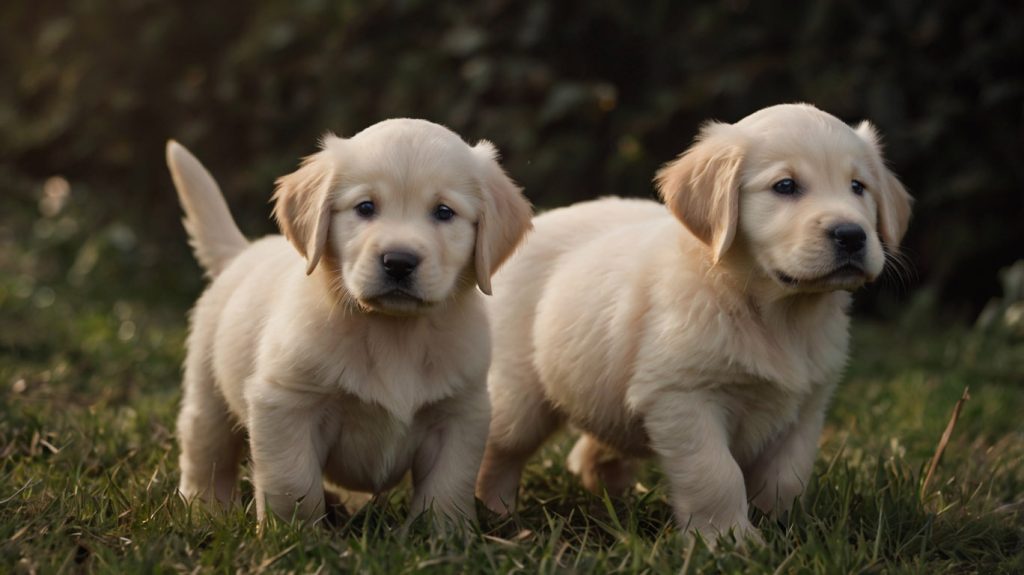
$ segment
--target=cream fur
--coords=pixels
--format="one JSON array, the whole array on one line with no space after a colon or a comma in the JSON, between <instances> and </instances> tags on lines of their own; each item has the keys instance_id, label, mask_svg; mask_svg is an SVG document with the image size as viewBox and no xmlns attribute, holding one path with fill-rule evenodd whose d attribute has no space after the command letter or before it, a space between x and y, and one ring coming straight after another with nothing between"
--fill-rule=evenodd
<instances>
[{"instance_id":1,"label":"cream fur","mask_svg":"<svg viewBox=\"0 0 1024 575\"><path fill-rule=\"evenodd\" d=\"M876 229L894 250L909 218L910 198L884 165L873 129L854 130L833 117L808 105L783 105L762 110L733 125L708 124L693 147L657 174L658 188L668 207L649 201L609 198L551 211L535 219L535 229L517 255L493 279L496 295L488 304L494 335L494 358L488 378L494 418L476 493L491 509L504 513L514 502L523 465L549 434L565 421L585 432L567 462L589 489L623 489L630 484L631 458L656 455L669 482L676 516L682 526L711 540L727 531L758 538L748 516L748 500L768 512L788 508L807 483L827 405L847 358L850 291L877 277L886 262ZM860 224L867 234L863 274L831 276L835 248L826 229L841 222ZM802 189L798 197L786 197L772 191L774 182L793 177ZM850 189L853 178L867 185L861 196Z\"/></svg>"},{"instance_id":2,"label":"cream fur","mask_svg":"<svg viewBox=\"0 0 1024 575\"><path fill-rule=\"evenodd\" d=\"M530 206L496 163L493 147L485 141L472 148L445 128L422 120L383 121L348 139L328 136L319 152L277 183L275 215L287 239L273 235L250 244L217 230L237 230L212 178L182 146L168 144L168 161L185 209L189 232L201 262L214 278L193 309L184 378L184 396L177 429L182 451L180 492L186 497L228 503L236 497L237 468L248 437L259 519L270 510L284 518L316 519L324 513L324 479L351 490L377 493L393 486L411 469L413 480L412 514L432 507L440 516L474 518L473 484L484 446L490 414L485 382L490 356L490 340L482 299L474 284L485 283L529 228ZM422 260L401 293L390 288L382 268L382 253L393 250L416 253ZM442 202L457 213L451 221L438 221L432 213ZM360 217L354 206L370 200L377 208L373 217ZM479 244L487 244L487 269L477 269Z\"/></svg>"}]
</instances>

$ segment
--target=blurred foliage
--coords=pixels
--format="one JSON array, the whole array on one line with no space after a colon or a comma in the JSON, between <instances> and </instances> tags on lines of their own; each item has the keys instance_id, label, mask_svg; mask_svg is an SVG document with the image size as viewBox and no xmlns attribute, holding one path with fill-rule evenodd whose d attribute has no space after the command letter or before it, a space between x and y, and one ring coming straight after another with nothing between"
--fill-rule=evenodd
<instances>
[{"instance_id":1,"label":"blurred foliage","mask_svg":"<svg viewBox=\"0 0 1024 575\"><path fill-rule=\"evenodd\" d=\"M0 5L0 215L0 232L9 237L36 224L10 221L40 197L43 182L56 174L68 180L74 204L88 207L64 265L95 257L80 253L131 236L143 270L162 268L171 284L193 289L199 270L189 263L163 158L163 141L174 136L192 148L220 178L237 218L250 236L272 231L268 206L271 182L315 149L316 138L327 129L347 136L383 118L415 115L445 124L469 139L490 138L503 151L506 166L540 208L609 194L652 196L650 180L657 167L687 147L703 119L734 121L761 107L787 101L810 101L850 122L871 118L885 135L889 162L919 200L906 249L928 296L952 309L975 312L998 291L996 271L1019 258L1024 240L1024 75L1022 2L929 0L882 3L847 0L758 3L739 0L712 2L541 1L309 0L236 3L141 0L38 0ZM884 309L877 291L865 299Z\"/></svg>"},{"instance_id":2,"label":"blurred foliage","mask_svg":"<svg viewBox=\"0 0 1024 575\"><path fill-rule=\"evenodd\" d=\"M1010 266L1001 270L999 274L1003 289L1003 294L1001 298L993 298L982 311L976 323L978 329L997 332L1002 331L1008 335L1012 335L1024 339L1024 258Z\"/></svg>"}]
</instances>

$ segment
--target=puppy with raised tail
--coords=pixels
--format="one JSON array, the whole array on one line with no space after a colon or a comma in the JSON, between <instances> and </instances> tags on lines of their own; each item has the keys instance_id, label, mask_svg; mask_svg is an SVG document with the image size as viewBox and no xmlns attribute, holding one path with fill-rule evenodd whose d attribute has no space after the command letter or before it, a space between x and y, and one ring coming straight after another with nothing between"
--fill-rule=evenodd
<instances>
[{"instance_id":1,"label":"puppy with raised tail","mask_svg":"<svg viewBox=\"0 0 1024 575\"><path fill-rule=\"evenodd\" d=\"M497 296L488 303L496 345L489 380L493 414L489 440L477 487L478 496L493 510L504 513L514 502L524 462L559 425L567 421L584 432L567 463L589 489L620 490L632 484L630 458L653 455L661 462L679 525L712 541L731 529L739 536L759 537L748 517L748 501L769 513L787 509L808 483L828 402L847 359L850 292L880 276L888 253L897 249L909 221L911 198L884 163L875 129L866 121L854 129L810 105L781 105L761 110L734 124L705 124L694 146L658 172L656 182L664 203L608 198L552 211L534 219L535 230L521 249L493 280Z\"/></svg>"},{"instance_id":2,"label":"puppy with raised tail","mask_svg":"<svg viewBox=\"0 0 1024 575\"><path fill-rule=\"evenodd\" d=\"M240 233L213 178L191 154L173 141L167 145L167 159L185 214L185 224L197 258L212 280L193 310L184 375L184 397L176 428L181 448L180 492L186 497L228 503L234 499L239 463L247 442L253 467L258 518L264 520L268 508L283 518L317 519L325 510L324 479L351 490L377 493L394 485L411 469L413 481L412 513L429 509L451 518L475 518L473 486L484 447L490 413L485 381L490 355L490 337L480 291L490 294L490 278L530 228L530 205L499 166L494 148L485 140L472 147L446 128L422 120L400 119L380 122L349 138L325 137L321 150L276 184L274 214L283 234L249 242Z\"/></svg>"}]
</instances>

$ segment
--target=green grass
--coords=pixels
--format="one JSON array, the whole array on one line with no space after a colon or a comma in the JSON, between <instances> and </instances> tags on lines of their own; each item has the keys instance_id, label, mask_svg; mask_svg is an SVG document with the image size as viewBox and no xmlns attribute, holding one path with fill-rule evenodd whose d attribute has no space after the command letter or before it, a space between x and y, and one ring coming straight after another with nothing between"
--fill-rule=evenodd
<instances>
[{"instance_id":1,"label":"green grass","mask_svg":"<svg viewBox=\"0 0 1024 575\"><path fill-rule=\"evenodd\" d=\"M804 503L782 520L754 517L766 539L765 547L689 548L672 521L664 485L655 466L645 466L639 481L645 488L613 501L585 494L563 467L572 438L562 435L538 454L525 473L521 512L508 520L484 514L478 530L434 537L422 521L403 534L407 486L373 502L336 527L299 527L275 520L259 534L251 506L221 514L188 507L175 496L177 448L173 437L188 299L200 289L194 267L181 272L185 280L136 282L127 279L153 274L141 263L121 254L116 234L78 229L61 236L41 232L26 218L1 230L0 297L0 572L259 572L357 571L362 572L562 572L909 573L1021 573L1024 563L1024 342L956 327L857 323L851 365L832 407L816 471ZM921 478L960 392L969 384L972 393L926 496L921 497ZM80 277L76 263L89 248L104 256ZM250 502L251 486L245 478L242 488Z\"/></svg>"}]
</instances>

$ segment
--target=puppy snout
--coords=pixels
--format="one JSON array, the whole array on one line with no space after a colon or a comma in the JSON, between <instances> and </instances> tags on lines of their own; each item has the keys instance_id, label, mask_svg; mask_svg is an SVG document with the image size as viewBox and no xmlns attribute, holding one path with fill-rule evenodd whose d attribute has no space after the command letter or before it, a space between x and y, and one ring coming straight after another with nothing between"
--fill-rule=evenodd
<instances>
[{"instance_id":1,"label":"puppy snout","mask_svg":"<svg viewBox=\"0 0 1024 575\"><path fill-rule=\"evenodd\" d=\"M410 276L419 264L421 260L419 256L413 253L401 251L385 252L381 257L381 261L384 272L390 277L395 280L402 280Z\"/></svg>"},{"instance_id":2,"label":"puppy snout","mask_svg":"<svg viewBox=\"0 0 1024 575\"><path fill-rule=\"evenodd\" d=\"M853 223L841 223L831 228L828 232L833 241L839 255L850 257L863 255L867 237L866 233L862 227Z\"/></svg>"}]
</instances>

